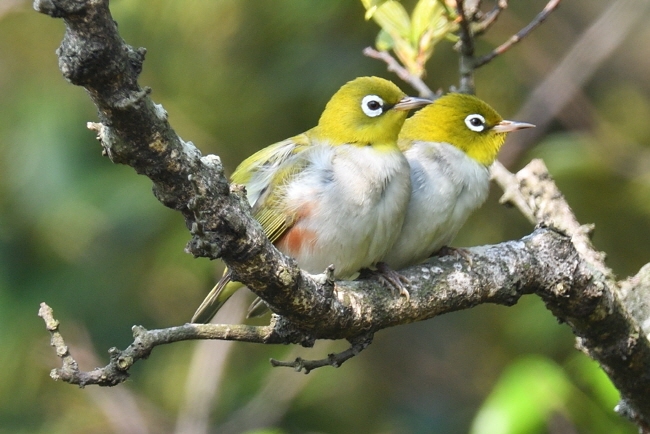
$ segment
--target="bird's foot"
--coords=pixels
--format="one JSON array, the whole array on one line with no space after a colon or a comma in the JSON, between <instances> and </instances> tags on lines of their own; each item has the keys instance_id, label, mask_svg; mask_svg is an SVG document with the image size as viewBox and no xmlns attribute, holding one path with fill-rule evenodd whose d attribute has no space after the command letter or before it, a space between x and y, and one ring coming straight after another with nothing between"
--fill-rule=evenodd
<instances>
[{"instance_id":1,"label":"bird's foot","mask_svg":"<svg viewBox=\"0 0 650 434\"><path fill-rule=\"evenodd\" d=\"M372 270L367 268L362 270L361 271L359 278L371 278L377 280L384 286L390 289L393 294L405 297L407 302L410 300L410 295L406 287L410 285L410 280L398 272L389 267L386 263L380 262L376 264L376 270Z\"/></svg>"},{"instance_id":2,"label":"bird's foot","mask_svg":"<svg viewBox=\"0 0 650 434\"><path fill-rule=\"evenodd\" d=\"M471 256L470 250L463 248L459 248L447 246L443 246L443 247L431 256L441 257L446 256L453 256L457 259L463 259L468 262L470 269L473 263Z\"/></svg>"}]
</instances>

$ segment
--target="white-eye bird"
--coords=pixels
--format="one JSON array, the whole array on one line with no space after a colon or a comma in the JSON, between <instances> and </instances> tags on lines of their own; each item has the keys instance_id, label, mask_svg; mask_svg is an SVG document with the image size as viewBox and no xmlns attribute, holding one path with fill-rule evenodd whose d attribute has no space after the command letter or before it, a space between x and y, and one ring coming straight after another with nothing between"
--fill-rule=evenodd
<instances>
[{"instance_id":1,"label":"white-eye bird","mask_svg":"<svg viewBox=\"0 0 650 434\"><path fill-rule=\"evenodd\" d=\"M486 200L489 188L489 167L494 161L508 133L519 129L535 127L531 124L505 120L490 106L475 96L450 92L416 113L406 121L400 133L398 144L410 164L412 192L403 228L396 242L382 261L396 270L422 262L450 243L470 214Z\"/></svg>"},{"instance_id":2,"label":"white-eye bird","mask_svg":"<svg viewBox=\"0 0 650 434\"><path fill-rule=\"evenodd\" d=\"M279 250L295 259L300 267L310 273L322 273L329 265L334 264L334 276L340 278L349 277L361 269L373 265L386 254L397 238L403 223L411 191L409 165L397 145L397 138L409 109L420 107L432 101L406 96L393 82L375 77L361 77L346 83L335 93L325 107L317 126L299 135L264 148L242 162L231 176L231 182L245 185L253 215L261 224L267 236ZM223 304L243 284L231 281L231 274L227 271L195 313L192 322L209 322Z\"/></svg>"}]
</instances>

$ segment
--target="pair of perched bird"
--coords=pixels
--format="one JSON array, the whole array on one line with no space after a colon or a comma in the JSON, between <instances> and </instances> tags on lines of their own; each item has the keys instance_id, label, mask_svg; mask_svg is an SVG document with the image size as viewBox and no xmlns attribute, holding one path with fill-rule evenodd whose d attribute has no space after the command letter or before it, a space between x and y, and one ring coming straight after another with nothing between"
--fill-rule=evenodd
<instances>
[{"instance_id":1,"label":"pair of perched bird","mask_svg":"<svg viewBox=\"0 0 650 434\"><path fill-rule=\"evenodd\" d=\"M254 216L261 224L266 234L279 250L295 259L300 267L310 273L321 273L333 263L335 278L350 277L360 270L384 263L387 271L400 269L423 261L450 243L471 212L484 202L488 193L489 175L488 168L495 160L508 132L535 126L527 123L507 121L485 102L471 95L452 93L432 101L406 96L393 82L375 77L360 77L342 86L328 102L317 126L304 133L264 148L242 162L231 177L232 182L245 185ZM233 281L227 270L194 315L192 322L209 322L223 304L242 284ZM408 110L425 106L407 120Z\"/></svg>"}]
</instances>

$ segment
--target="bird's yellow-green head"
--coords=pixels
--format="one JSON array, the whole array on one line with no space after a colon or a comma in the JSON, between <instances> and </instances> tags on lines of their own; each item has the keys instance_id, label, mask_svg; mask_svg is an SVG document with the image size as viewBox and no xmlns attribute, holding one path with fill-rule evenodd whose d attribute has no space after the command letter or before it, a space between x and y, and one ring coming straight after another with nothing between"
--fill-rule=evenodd
<instances>
[{"instance_id":1,"label":"bird's yellow-green head","mask_svg":"<svg viewBox=\"0 0 650 434\"><path fill-rule=\"evenodd\" d=\"M332 145L351 144L362 146L372 145L379 148L384 147L395 148L398 135L407 115L409 109L420 107L431 102L425 99L406 96L396 85L389 81L378 77L360 77L345 84L335 93L327 104L317 126L312 133L321 139L329 141Z\"/></svg>"},{"instance_id":2,"label":"bird's yellow-green head","mask_svg":"<svg viewBox=\"0 0 650 434\"><path fill-rule=\"evenodd\" d=\"M436 100L430 105L422 109L406 122L400 134L399 146L403 149L408 148L409 144L415 141L442 142L454 145L479 162L487 166L494 162L499 151L505 140L507 133L515 130L534 127L532 124L505 120L489 105L475 96L456 93L450 93Z\"/></svg>"}]
</instances>

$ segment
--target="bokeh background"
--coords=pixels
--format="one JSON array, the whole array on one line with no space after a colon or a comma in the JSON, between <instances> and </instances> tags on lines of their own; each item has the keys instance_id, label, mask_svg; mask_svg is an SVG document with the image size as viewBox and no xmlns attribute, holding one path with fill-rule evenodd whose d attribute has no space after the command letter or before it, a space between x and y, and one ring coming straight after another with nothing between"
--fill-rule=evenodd
<instances>
[{"instance_id":1,"label":"bokeh background","mask_svg":"<svg viewBox=\"0 0 650 434\"><path fill-rule=\"evenodd\" d=\"M112 389L79 388L50 380L48 372L59 364L37 310L43 300L53 307L72 350L86 370L106 364L108 348L128 346L133 324L157 328L186 323L221 271L221 265L182 252L189 235L179 214L162 207L153 197L149 180L101 156L101 148L85 124L98 118L84 90L64 82L54 53L64 32L63 23L32 11L30 0L1 0L0 15L0 433L226 433L253 432L302 433L633 433L636 429L611 411L619 396L593 362L574 349L574 339L566 325L559 325L537 297L524 297L515 307L485 306L379 332L370 348L338 369L323 368L306 375L269 367L268 358L320 357L345 347L345 343L318 343L314 349L218 342L180 343L155 349L149 360L137 363L128 382ZM476 73L477 93L506 117L539 124L537 130L513 134L502 156L513 171L534 157L542 157L582 223L596 223L595 245L608 254L608 263L622 279L650 260L650 26L650 4L645 0L566 0L547 22L520 44ZM148 50L140 84L153 87L152 99L163 104L176 131L206 153L217 153L230 171L253 151L313 126L330 95L343 83L359 75L380 75L413 92L377 61L363 57L360 50L373 43L378 31L359 1L241 0L113 0L110 5L124 40ZM517 211L498 205L499 189L493 185L490 200L467 224L453 245L470 246L520 238L533 229ZM479 54L497 46L531 20L546 1L514 1L478 45ZM430 87L445 89L457 82L457 57L450 42L440 43L427 67ZM219 321L241 322L250 297L241 293L220 314Z\"/></svg>"}]
</instances>

